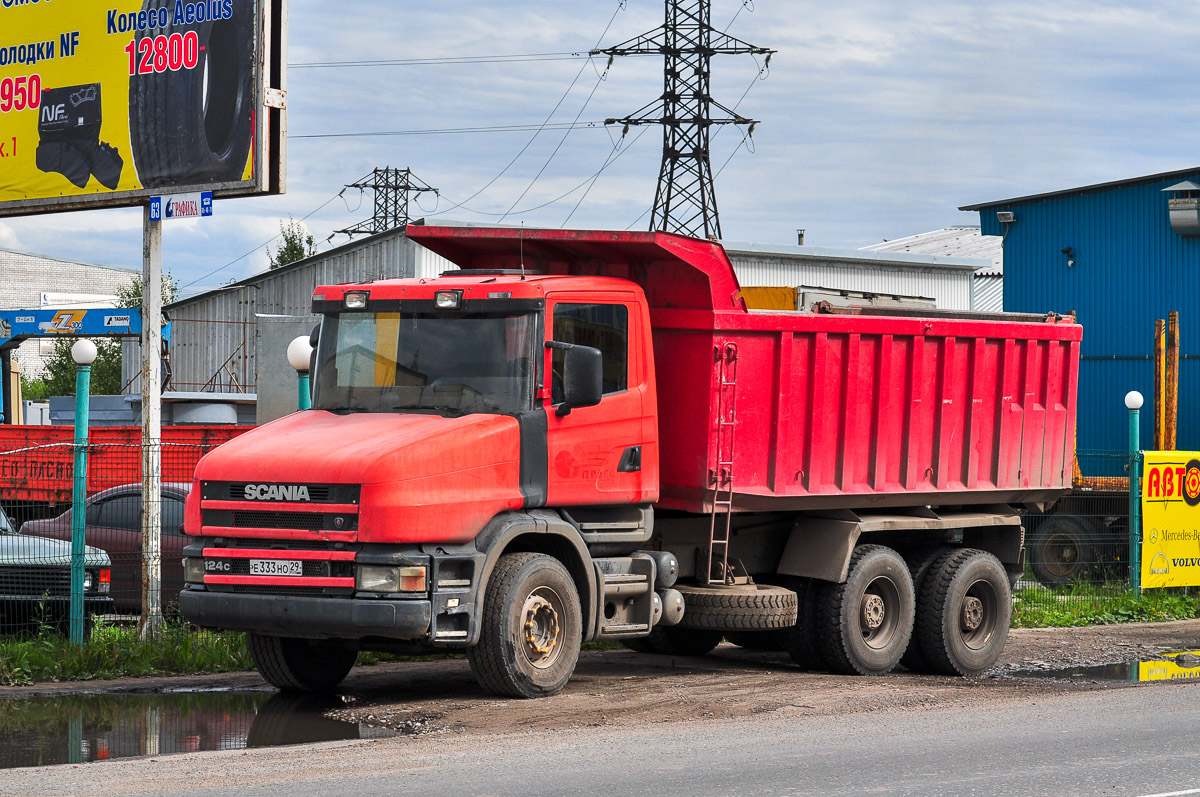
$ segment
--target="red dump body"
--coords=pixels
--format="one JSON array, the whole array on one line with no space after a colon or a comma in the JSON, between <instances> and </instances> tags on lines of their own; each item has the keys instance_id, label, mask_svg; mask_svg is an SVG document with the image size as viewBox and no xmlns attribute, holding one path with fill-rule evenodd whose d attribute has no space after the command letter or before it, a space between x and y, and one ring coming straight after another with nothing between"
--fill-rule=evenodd
<instances>
[{"instance_id":1,"label":"red dump body","mask_svg":"<svg viewBox=\"0 0 1200 797\"><path fill-rule=\"evenodd\" d=\"M408 236L465 268L528 268L544 273L620 277L641 285L649 302L657 387L661 489L660 507L699 512L710 510L716 483L730 475L735 511L1044 502L1070 489L1081 327L1068 319L1012 320L1002 317L932 317L829 314L747 310L729 259L718 244L663 233L532 230L412 226Z\"/></svg>"},{"instance_id":2,"label":"red dump body","mask_svg":"<svg viewBox=\"0 0 1200 797\"><path fill-rule=\"evenodd\" d=\"M28 502L58 504L71 502L72 491L74 426L0 425L0 500L10 505ZM141 482L141 428L136 426L94 427L89 430L89 461L87 493L91 494L118 485ZM191 482L197 461L209 450L247 431L252 427L219 426L172 426L162 428L162 481Z\"/></svg>"}]
</instances>

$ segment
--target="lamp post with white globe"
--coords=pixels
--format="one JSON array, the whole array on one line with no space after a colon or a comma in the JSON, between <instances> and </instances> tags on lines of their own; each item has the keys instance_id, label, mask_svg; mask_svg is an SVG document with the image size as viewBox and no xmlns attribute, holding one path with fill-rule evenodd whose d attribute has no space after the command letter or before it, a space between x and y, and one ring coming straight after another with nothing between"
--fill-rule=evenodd
<instances>
[{"instance_id":1,"label":"lamp post with white globe","mask_svg":"<svg viewBox=\"0 0 1200 797\"><path fill-rule=\"evenodd\" d=\"M1140 506L1140 483L1141 461L1140 438L1140 410L1144 401L1142 394L1137 391L1129 391L1125 397L1125 404L1129 411L1129 547L1130 587L1136 595L1140 595L1141 537Z\"/></svg>"},{"instance_id":2,"label":"lamp post with white globe","mask_svg":"<svg viewBox=\"0 0 1200 797\"><path fill-rule=\"evenodd\" d=\"M298 379L298 409L303 410L311 408L310 377L310 360L313 349L308 336L299 336L292 340L287 349L287 357L290 365L297 371Z\"/></svg>"},{"instance_id":3,"label":"lamp post with white globe","mask_svg":"<svg viewBox=\"0 0 1200 797\"><path fill-rule=\"evenodd\" d=\"M98 354L96 345L90 340L81 338L71 346L71 355L76 364L76 390L73 487L72 494L72 524L70 569L69 636L72 643L81 646L84 641L84 576L86 480L88 467L88 440L89 432L90 376L91 366Z\"/></svg>"}]
</instances>

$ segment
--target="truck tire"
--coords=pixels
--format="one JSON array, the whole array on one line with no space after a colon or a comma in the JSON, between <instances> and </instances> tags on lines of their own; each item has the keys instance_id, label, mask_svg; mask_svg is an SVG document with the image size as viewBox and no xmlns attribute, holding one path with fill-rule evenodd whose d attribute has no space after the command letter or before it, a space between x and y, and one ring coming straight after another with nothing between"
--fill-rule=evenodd
<instances>
[{"instance_id":1,"label":"truck tire","mask_svg":"<svg viewBox=\"0 0 1200 797\"><path fill-rule=\"evenodd\" d=\"M922 617L922 586L934 563L949 549L944 545L928 545L905 552L904 557L908 565L914 588L915 602L915 618ZM899 663L911 672L922 673L931 671L921 652L915 630L904 654Z\"/></svg>"},{"instance_id":2,"label":"truck tire","mask_svg":"<svg viewBox=\"0 0 1200 797\"><path fill-rule=\"evenodd\" d=\"M283 691L319 692L332 690L341 682L354 666L358 652L327 642L247 633L248 649L258 671L267 682Z\"/></svg>"},{"instance_id":3,"label":"truck tire","mask_svg":"<svg viewBox=\"0 0 1200 797\"><path fill-rule=\"evenodd\" d=\"M916 626L916 635L922 657L931 672L949 675L972 675L987 669L999 658L1005 644L1011 619L1011 593L1007 574L1002 564L992 554L976 549L954 549L944 552L931 567L922 587Z\"/></svg>"},{"instance_id":4,"label":"truck tire","mask_svg":"<svg viewBox=\"0 0 1200 797\"><path fill-rule=\"evenodd\" d=\"M857 545L851 557L846 581L841 584L827 584L822 588L817 613L817 637L822 658L831 672L842 674L881 675L891 671L899 662L909 643L913 628L915 598L908 566L896 551L881 545Z\"/></svg>"},{"instance_id":5,"label":"truck tire","mask_svg":"<svg viewBox=\"0 0 1200 797\"><path fill-rule=\"evenodd\" d=\"M797 602L796 593L783 587L760 584L725 587L714 587L677 584L675 588L683 595L686 609L678 627L724 631L774 630L794 625L796 620Z\"/></svg>"},{"instance_id":6,"label":"truck tire","mask_svg":"<svg viewBox=\"0 0 1200 797\"><path fill-rule=\"evenodd\" d=\"M559 692L570 679L578 660L582 638L581 608L575 584L562 564L550 556L533 553L511 553L501 557L487 585L482 616L482 628L479 643L466 651L469 663L478 682L487 690L496 694L521 698L545 697Z\"/></svg>"},{"instance_id":7,"label":"truck tire","mask_svg":"<svg viewBox=\"0 0 1200 797\"><path fill-rule=\"evenodd\" d=\"M130 135L133 158L141 185L148 188L241 181L246 166L252 138L255 105L253 0L232 0L232 17L189 24L170 22L165 26L138 33L133 46L138 48L142 39L194 31L198 38L199 62L195 68L135 75L129 81ZM164 6L163 0L144 0L142 8L147 11Z\"/></svg>"},{"instance_id":8,"label":"truck tire","mask_svg":"<svg viewBox=\"0 0 1200 797\"><path fill-rule=\"evenodd\" d=\"M1089 577L1095 571L1097 564L1097 531L1090 520L1078 516L1056 515L1046 518L1030 536L1028 548L1032 570L1039 581L1046 586L1061 586Z\"/></svg>"},{"instance_id":9,"label":"truck tire","mask_svg":"<svg viewBox=\"0 0 1200 797\"><path fill-rule=\"evenodd\" d=\"M783 647L795 664L803 670L819 669L824 666L816 634L816 619L819 593L823 583L813 579L800 577L787 577L788 581L782 583L797 594L798 603L796 624L778 632L782 639Z\"/></svg>"}]
</instances>

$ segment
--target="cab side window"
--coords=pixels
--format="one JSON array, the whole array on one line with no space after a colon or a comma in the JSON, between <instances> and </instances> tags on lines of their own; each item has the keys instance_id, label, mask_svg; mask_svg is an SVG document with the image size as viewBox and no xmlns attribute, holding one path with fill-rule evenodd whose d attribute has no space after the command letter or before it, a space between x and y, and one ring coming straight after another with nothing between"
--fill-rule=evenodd
<instances>
[{"instance_id":1,"label":"cab side window","mask_svg":"<svg viewBox=\"0 0 1200 797\"><path fill-rule=\"evenodd\" d=\"M555 341L591 347L601 350L603 357L603 391L605 395L626 390L628 385L628 308L618 304L591 304L559 303L554 307L553 337ZM557 404L563 401L562 371L566 351L555 348L552 352L552 367L551 402Z\"/></svg>"}]
</instances>

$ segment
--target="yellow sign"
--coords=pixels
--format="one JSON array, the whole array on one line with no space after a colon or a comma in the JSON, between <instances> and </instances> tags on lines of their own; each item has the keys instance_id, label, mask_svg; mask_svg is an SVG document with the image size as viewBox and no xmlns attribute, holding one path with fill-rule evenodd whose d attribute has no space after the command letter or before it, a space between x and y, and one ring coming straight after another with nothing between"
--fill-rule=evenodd
<instances>
[{"instance_id":1,"label":"yellow sign","mask_svg":"<svg viewBox=\"0 0 1200 797\"><path fill-rule=\"evenodd\" d=\"M1173 660L1157 661L1143 661L1138 664L1138 681L1175 680L1200 679L1200 652L1182 653ZM1180 660L1188 662L1192 666L1184 666L1179 663Z\"/></svg>"},{"instance_id":2,"label":"yellow sign","mask_svg":"<svg viewBox=\"0 0 1200 797\"><path fill-rule=\"evenodd\" d=\"M0 0L0 212L28 212L50 206L133 204L151 195L207 190L229 193L252 193L256 189L254 141L261 140L261 72L257 55L263 3L259 0L34 0Z\"/></svg>"},{"instance_id":3,"label":"yellow sign","mask_svg":"<svg viewBox=\"0 0 1200 797\"><path fill-rule=\"evenodd\" d=\"M1141 585L1145 588L1200 585L1200 452L1145 452L1142 479L1142 528Z\"/></svg>"}]
</instances>

